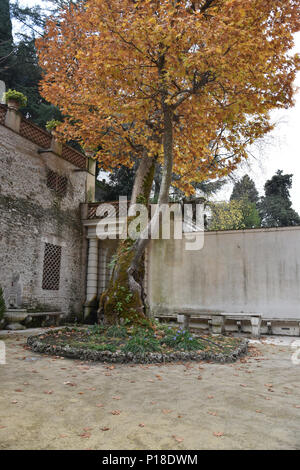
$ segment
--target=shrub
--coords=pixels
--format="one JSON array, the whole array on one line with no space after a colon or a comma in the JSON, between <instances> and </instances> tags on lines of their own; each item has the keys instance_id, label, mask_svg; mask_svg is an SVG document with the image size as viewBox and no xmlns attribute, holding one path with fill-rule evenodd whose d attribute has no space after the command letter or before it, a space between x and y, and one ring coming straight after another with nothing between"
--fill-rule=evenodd
<instances>
[{"instance_id":1,"label":"shrub","mask_svg":"<svg viewBox=\"0 0 300 470\"><path fill-rule=\"evenodd\" d=\"M95 324L93 326L88 329L88 334L96 335L100 335L104 332L105 328L101 325Z\"/></svg>"},{"instance_id":2,"label":"shrub","mask_svg":"<svg viewBox=\"0 0 300 470\"><path fill-rule=\"evenodd\" d=\"M47 131L50 132L55 129L55 128L61 124L61 121L56 120L52 119L53 120L47 121L46 126Z\"/></svg>"},{"instance_id":3,"label":"shrub","mask_svg":"<svg viewBox=\"0 0 300 470\"><path fill-rule=\"evenodd\" d=\"M27 103L27 97L22 93L15 90L9 89L4 95L5 101L8 102L9 100L13 100L19 103L21 107L25 107Z\"/></svg>"},{"instance_id":4,"label":"shrub","mask_svg":"<svg viewBox=\"0 0 300 470\"><path fill-rule=\"evenodd\" d=\"M165 344L165 345L175 349L182 349L186 351L197 350L202 349L203 345L199 341L198 339L194 338L188 330L184 330L180 328L175 332L174 330L170 330L165 337L161 340L161 344Z\"/></svg>"},{"instance_id":5,"label":"shrub","mask_svg":"<svg viewBox=\"0 0 300 470\"><path fill-rule=\"evenodd\" d=\"M73 347L77 348L88 349L98 351L105 351L116 352L117 348L116 345L110 344L96 344L92 342L87 342L85 343L77 341L70 344L72 348Z\"/></svg>"},{"instance_id":6,"label":"shrub","mask_svg":"<svg viewBox=\"0 0 300 470\"><path fill-rule=\"evenodd\" d=\"M116 338L125 338L127 335L127 331L125 327L116 325L112 325L114 326L109 327L106 332L107 337Z\"/></svg>"},{"instance_id":7,"label":"shrub","mask_svg":"<svg viewBox=\"0 0 300 470\"><path fill-rule=\"evenodd\" d=\"M130 339L122 349L122 351L126 353L130 352L136 354L144 354L147 352L155 352L160 351L160 345L158 341L153 337L142 336L140 335L135 335Z\"/></svg>"},{"instance_id":8,"label":"shrub","mask_svg":"<svg viewBox=\"0 0 300 470\"><path fill-rule=\"evenodd\" d=\"M83 347L87 347L89 349L95 350L98 351L105 351L116 352L117 348L116 345L108 344L99 344L89 343Z\"/></svg>"}]
</instances>

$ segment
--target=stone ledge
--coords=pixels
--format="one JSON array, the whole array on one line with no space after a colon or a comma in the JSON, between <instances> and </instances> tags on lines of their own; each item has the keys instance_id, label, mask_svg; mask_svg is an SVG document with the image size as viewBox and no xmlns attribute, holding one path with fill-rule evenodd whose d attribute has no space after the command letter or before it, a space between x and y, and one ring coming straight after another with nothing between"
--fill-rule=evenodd
<instances>
[{"instance_id":1,"label":"stone ledge","mask_svg":"<svg viewBox=\"0 0 300 470\"><path fill-rule=\"evenodd\" d=\"M39 340L40 335L27 337L27 343L34 352L42 353L50 355L60 356L73 359L114 363L140 363L144 364L151 363L162 363L182 361L208 361L225 363L234 362L240 357L247 353L248 347L248 340L243 339L239 347L227 354L223 353L216 354L209 352L187 352L176 351L168 354L152 353L151 352L141 355L130 353L103 351L97 351L79 348L75 348L68 346L58 346L46 344Z\"/></svg>"}]
</instances>

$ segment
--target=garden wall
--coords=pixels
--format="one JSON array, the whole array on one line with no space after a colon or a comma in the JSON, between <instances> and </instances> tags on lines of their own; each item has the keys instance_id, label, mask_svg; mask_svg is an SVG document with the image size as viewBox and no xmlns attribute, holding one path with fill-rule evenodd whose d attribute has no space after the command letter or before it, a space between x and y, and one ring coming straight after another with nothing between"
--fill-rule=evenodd
<instances>
[{"instance_id":1,"label":"garden wall","mask_svg":"<svg viewBox=\"0 0 300 470\"><path fill-rule=\"evenodd\" d=\"M259 313L265 318L300 318L300 227L258 229L235 231L205 232L203 248L197 251L186 251L185 246L186 240L153 240L149 250L148 287L148 300L153 313L172 313L173 309L189 308L204 312L217 311L228 313Z\"/></svg>"}]
</instances>

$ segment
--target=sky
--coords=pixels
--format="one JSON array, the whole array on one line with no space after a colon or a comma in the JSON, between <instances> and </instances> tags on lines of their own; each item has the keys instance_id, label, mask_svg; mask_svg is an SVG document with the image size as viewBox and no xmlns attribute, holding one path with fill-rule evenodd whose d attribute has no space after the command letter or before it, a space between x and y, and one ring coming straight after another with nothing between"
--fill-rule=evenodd
<instances>
[{"instance_id":1,"label":"sky","mask_svg":"<svg viewBox=\"0 0 300 470\"><path fill-rule=\"evenodd\" d=\"M252 155L247 163L243 165L234 175L236 179L247 173L253 179L260 194L263 195L264 191L263 187L266 180L271 178L278 169L283 170L284 173L293 174L293 185L290 191L293 207L300 215L300 73L298 73L294 83L295 87L299 87L299 91L295 94L295 106L286 110L274 110L271 114L272 122L276 123L275 129L267 135L261 143L250 149ZM232 191L233 184L231 183L226 185L222 191L218 192L215 198L217 200L228 199ZM300 53L300 33L295 34L295 45L293 52Z\"/></svg>"},{"instance_id":2,"label":"sky","mask_svg":"<svg viewBox=\"0 0 300 470\"><path fill-rule=\"evenodd\" d=\"M271 178L278 169L283 170L284 173L293 174L293 185L290 191L293 207L300 215L300 73L298 73L295 83L295 87L299 87L299 91L295 94L295 105L293 108L273 111L271 114L272 123L277 123L275 129L271 132L258 144L251 147L250 151L251 155L247 162L242 165L233 175L235 179L238 179L247 173L253 179L260 194L264 193L263 187L266 180ZM229 182L215 197L216 200L228 200L232 191L233 183ZM41 5L47 3L34 0L20 0L20 5L25 6ZM300 54L300 33L295 34L295 46L292 52L296 52Z\"/></svg>"}]
</instances>

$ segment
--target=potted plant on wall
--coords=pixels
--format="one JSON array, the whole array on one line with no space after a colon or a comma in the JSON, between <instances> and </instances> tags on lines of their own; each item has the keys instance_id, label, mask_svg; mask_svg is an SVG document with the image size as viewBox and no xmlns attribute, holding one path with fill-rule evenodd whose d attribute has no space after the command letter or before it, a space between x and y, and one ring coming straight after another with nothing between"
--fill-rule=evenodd
<instances>
[{"instance_id":1,"label":"potted plant on wall","mask_svg":"<svg viewBox=\"0 0 300 470\"><path fill-rule=\"evenodd\" d=\"M26 106L27 102L27 97L22 93L15 90L9 89L4 95L5 100L9 108L11 108L17 110L21 107L22 107Z\"/></svg>"},{"instance_id":2,"label":"potted plant on wall","mask_svg":"<svg viewBox=\"0 0 300 470\"><path fill-rule=\"evenodd\" d=\"M49 121L47 121L46 126L47 131L51 133L53 136L54 132L53 132L56 128L56 127L60 125L61 123L62 122L54 119L53 119Z\"/></svg>"}]
</instances>

